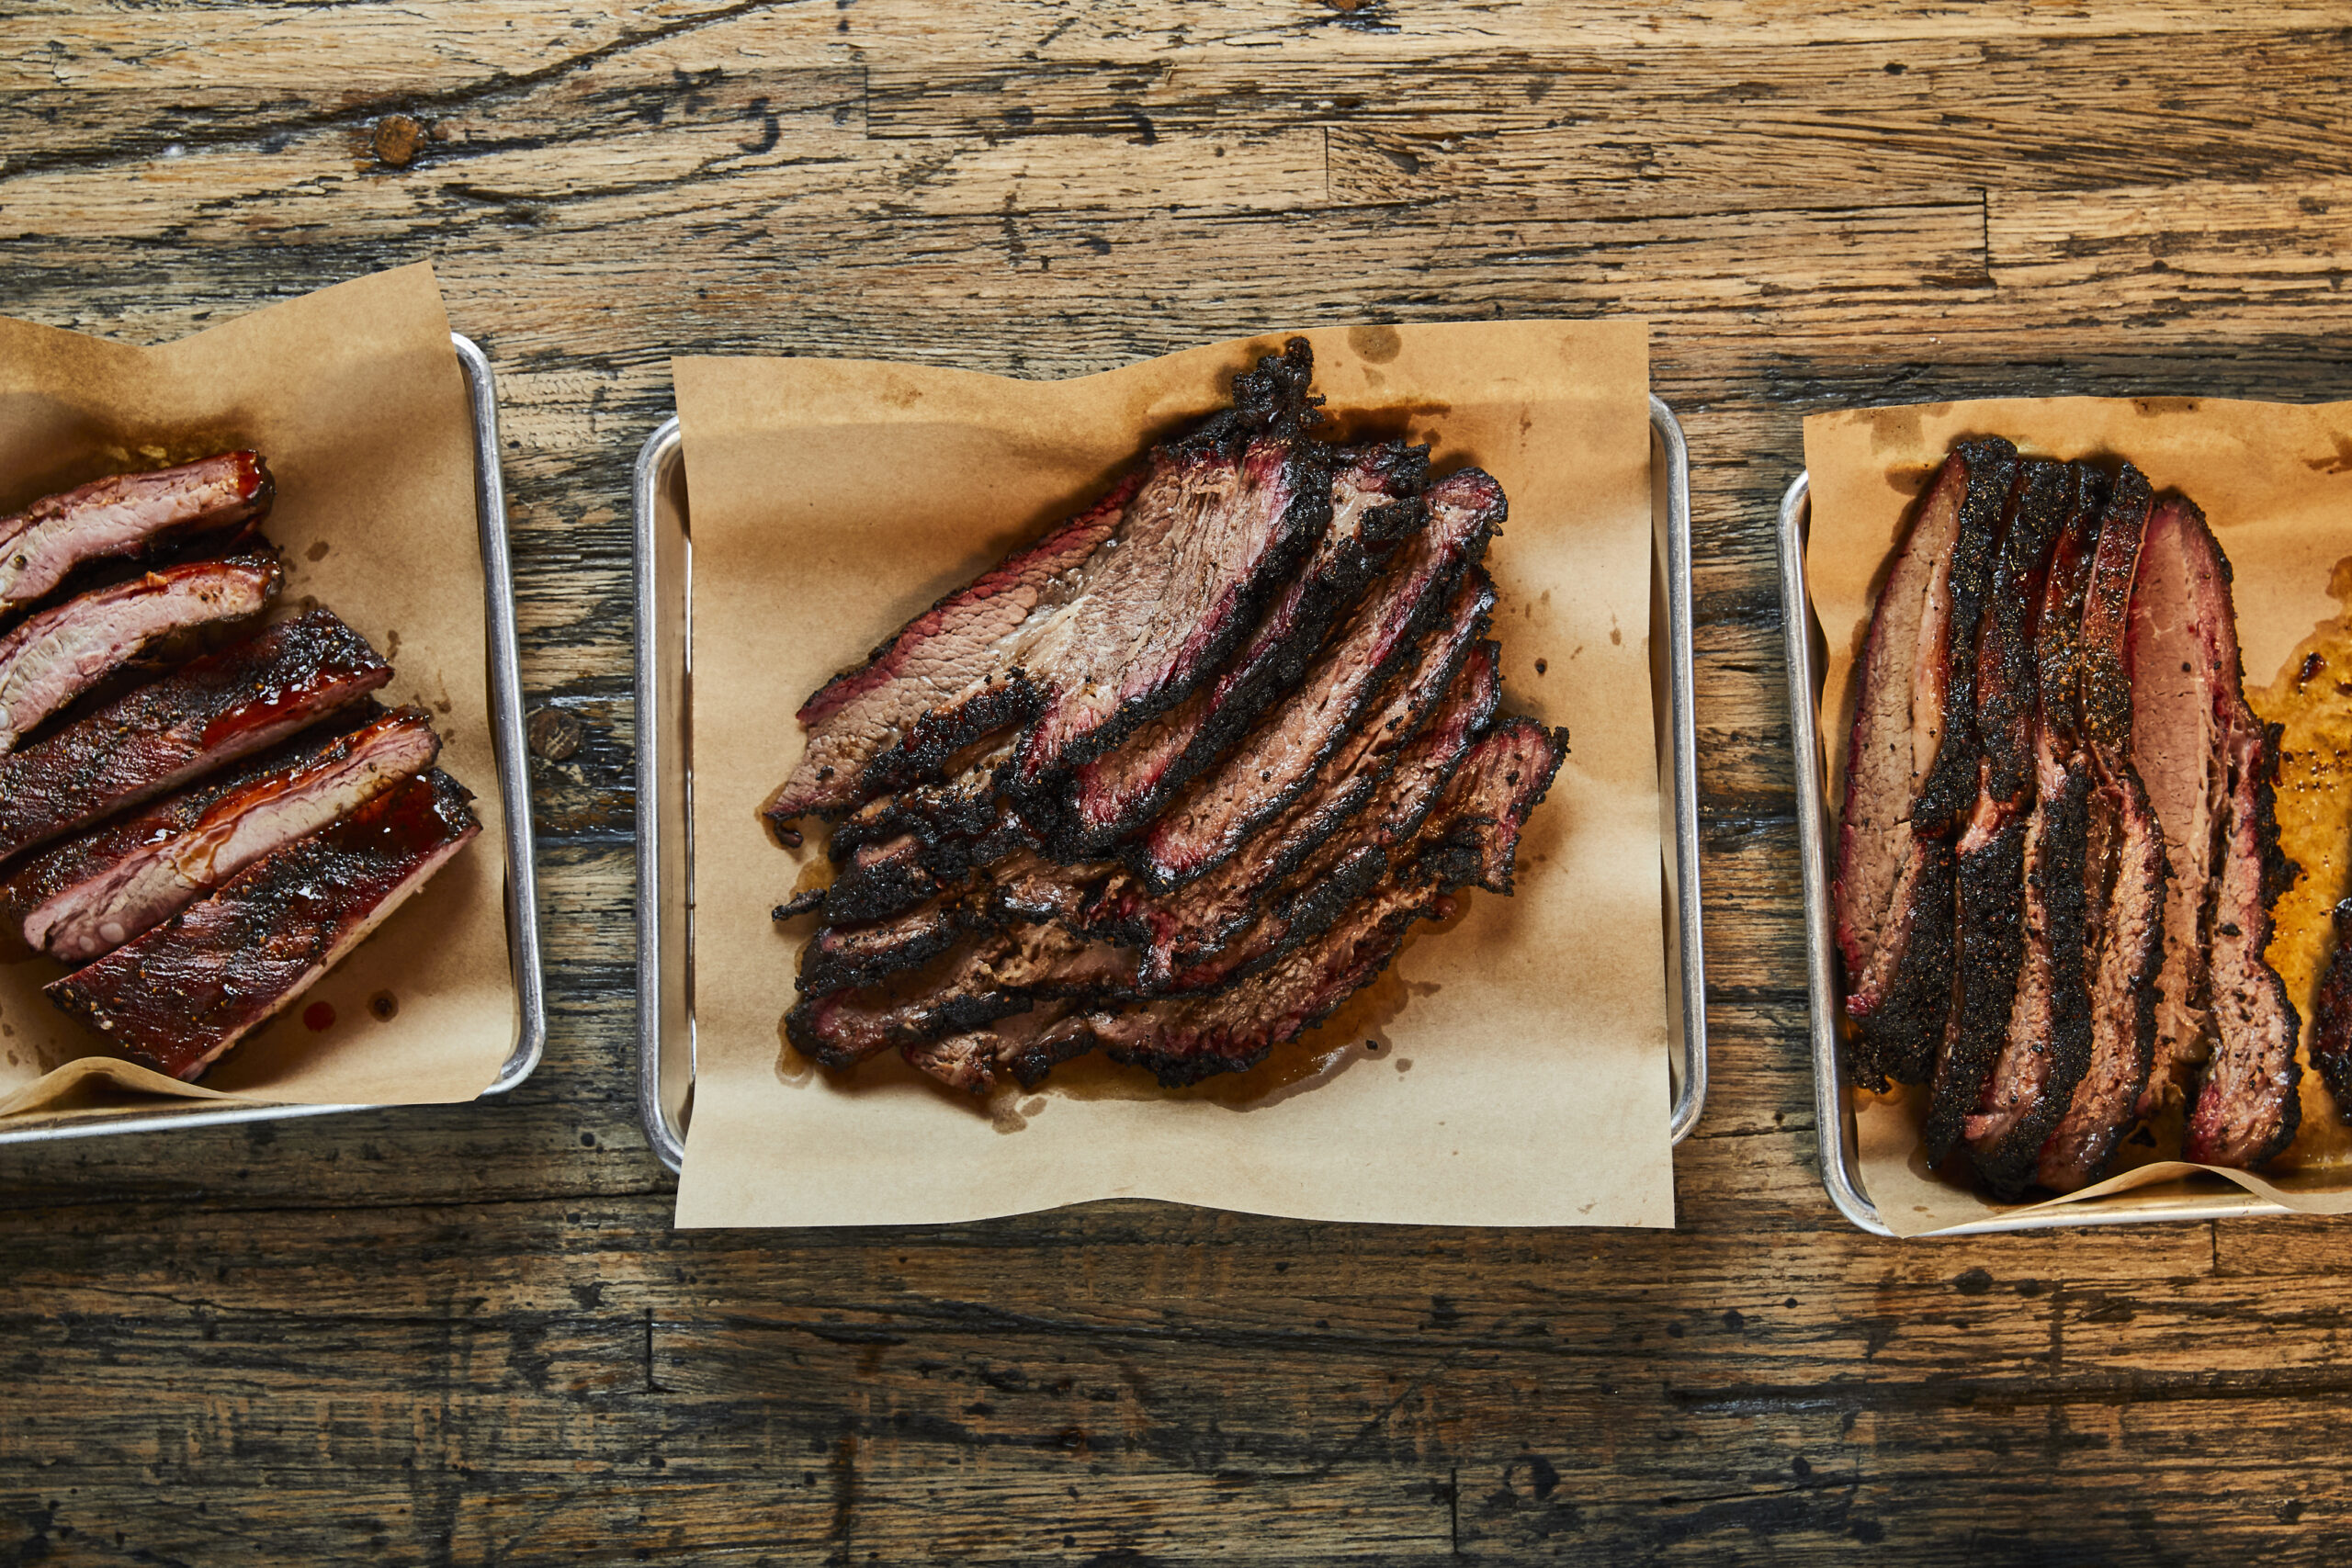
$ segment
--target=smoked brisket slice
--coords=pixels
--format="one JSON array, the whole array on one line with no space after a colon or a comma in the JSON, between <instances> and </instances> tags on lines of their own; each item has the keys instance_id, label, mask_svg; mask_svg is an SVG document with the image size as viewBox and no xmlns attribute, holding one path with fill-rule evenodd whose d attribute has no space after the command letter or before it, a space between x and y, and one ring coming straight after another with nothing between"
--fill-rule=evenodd
<instances>
[{"instance_id":1,"label":"smoked brisket slice","mask_svg":"<svg viewBox=\"0 0 2352 1568\"><path fill-rule=\"evenodd\" d=\"M11 750L26 733L148 650L199 631L256 619L273 604L282 585L283 570L273 558L250 556L170 567L71 600L32 616L0 639L0 751Z\"/></svg>"},{"instance_id":2,"label":"smoked brisket slice","mask_svg":"<svg viewBox=\"0 0 2352 1568\"><path fill-rule=\"evenodd\" d=\"M1508 510L1501 488L1488 475L1473 468L1449 475L1428 491L1429 526L1404 544L1370 593L1333 629L1305 674L1217 763L1182 790L1125 857L1137 874L1158 892L1182 886L1219 865L1302 795L1396 671L1405 666L1464 572L1477 563Z\"/></svg>"},{"instance_id":3,"label":"smoked brisket slice","mask_svg":"<svg viewBox=\"0 0 2352 1568\"><path fill-rule=\"evenodd\" d=\"M130 692L0 760L0 859L11 856L87 823L147 800L293 734L387 683L393 672L365 640L328 611L317 610L266 628L243 643L191 662L162 679Z\"/></svg>"},{"instance_id":4,"label":"smoked brisket slice","mask_svg":"<svg viewBox=\"0 0 2352 1568\"><path fill-rule=\"evenodd\" d=\"M1924 1136L1931 1162L1940 1164L1958 1145L2005 1045L2027 956L2024 915L2026 849L2035 780L2033 732L2037 701L2035 622L2052 546L2071 515L2076 490L2068 466L2046 459L2019 463L2003 522L1974 652L1979 788L1956 849L1955 999L1936 1064Z\"/></svg>"},{"instance_id":5,"label":"smoked brisket slice","mask_svg":"<svg viewBox=\"0 0 2352 1568\"><path fill-rule=\"evenodd\" d=\"M2278 764L2278 728L2260 724L2233 681L2226 694L2236 697L2229 719L2230 801L2211 920L2211 953L2207 975L2213 1045L2187 1120L2184 1156L2202 1164L2256 1169L2289 1146L2300 1124L2299 1014L2265 953L2273 931L2272 906L2300 873L2278 849L2273 795Z\"/></svg>"},{"instance_id":6,"label":"smoked brisket slice","mask_svg":"<svg viewBox=\"0 0 2352 1568\"><path fill-rule=\"evenodd\" d=\"M2107 487L2097 470L2075 465L2065 471L2066 518L2054 544L2035 616L2032 643L2036 686L2031 744L2035 794L2023 847L2022 956L2004 1040L1963 1133L1980 1173L1998 1195L2014 1198L2030 1184L2040 1150L2090 1064L2091 1025L2086 964L2090 943L2086 873L2091 771L2080 743L2078 711L2080 626Z\"/></svg>"},{"instance_id":7,"label":"smoked brisket slice","mask_svg":"<svg viewBox=\"0 0 2352 1568\"><path fill-rule=\"evenodd\" d=\"M1211 682L1170 711L1146 722L1115 748L1074 771L1060 814L1064 835L1054 847L1065 856L1095 854L1148 820L1178 787L1185 784L1244 733L1268 703L1304 674L1334 615L1357 600L1402 540L1426 527L1429 515L1419 498L1428 486L1428 447L1392 443L1340 452L1334 457L1332 521L1306 567L1277 599L1242 649Z\"/></svg>"},{"instance_id":8,"label":"smoked brisket slice","mask_svg":"<svg viewBox=\"0 0 2352 1568\"><path fill-rule=\"evenodd\" d=\"M2133 762L2133 696L2128 653L2132 599L2154 494L2143 474L2124 463L2102 515L2083 600L2074 660L2077 737L2092 781L2085 804L2085 971L2091 1030L2089 1060L2035 1162L2034 1180L2057 1192L2076 1190L2105 1177L2124 1135L2134 1123L2150 1069L2154 1025L2154 980L2165 952L2165 847L2147 791Z\"/></svg>"},{"instance_id":9,"label":"smoked brisket slice","mask_svg":"<svg viewBox=\"0 0 2352 1568\"><path fill-rule=\"evenodd\" d=\"M2217 1164L2256 1166L2282 1148L2292 1134L2297 1111L2299 1020L2262 952L2270 932L2270 901L2294 874L2278 856L2270 801L2276 742L2245 703L2227 560L2197 507L2177 496L2158 502L2151 512L2131 622L2134 756L2163 830L2170 873L2154 1066L2139 1109L2149 1115L2176 1096L2190 1099L2187 1157ZM2189 1086L2199 1062L2211 1063L2199 1085Z\"/></svg>"},{"instance_id":10,"label":"smoked brisket slice","mask_svg":"<svg viewBox=\"0 0 2352 1568\"><path fill-rule=\"evenodd\" d=\"M247 523L267 513L275 495L275 482L258 452L241 450L153 472L112 477L37 502L21 513L0 520L0 606L34 602L56 588L75 566L92 560L144 552L161 541Z\"/></svg>"},{"instance_id":11,"label":"smoked brisket slice","mask_svg":"<svg viewBox=\"0 0 2352 1568\"><path fill-rule=\"evenodd\" d=\"M933 774L953 753L1003 727L1023 726L1008 780L1023 792L1103 750L1140 722L1174 705L1213 672L1324 531L1332 510L1329 449L1306 434L1314 419L1311 350L1297 338L1235 381L1235 405L1183 439L1162 446L1108 500L944 599L879 648L865 665L833 679L799 710L809 739L802 760L763 809L779 827L808 812L839 813L884 790Z\"/></svg>"},{"instance_id":12,"label":"smoked brisket slice","mask_svg":"<svg viewBox=\"0 0 2352 1568\"><path fill-rule=\"evenodd\" d=\"M141 1063L190 1082L236 1043L290 1003L355 947L481 830L466 789L436 769L372 799L341 820L257 862L213 894L132 942L44 988L51 1001Z\"/></svg>"},{"instance_id":13,"label":"smoked brisket slice","mask_svg":"<svg viewBox=\"0 0 2352 1568\"><path fill-rule=\"evenodd\" d=\"M1976 626L1990 576L1993 548L2018 458L2008 443L1987 439L1957 446L1927 489L1878 598L1859 671L1856 716L1849 740L1833 900L1848 984L1846 1012L1856 1027L1849 1068L1857 1082L1874 1089L1928 1078L1951 1007L1954 832L1977 791L1977 754L1973 735Z\"/></svg>"},{"instance_id":14,"label":"smoked brisket slice","mask_svg":"<svg viewBox=\"0 0 2352 1568\"><path fill-rule=\"evenodd\" d=\"M329 724L131 815L42 852L0 888L0 921L33 949L72 964L85 962L156 925L216 888L250 863L340 818L372 797L434 765L441 745L425 710L411 706L358 725Z\"/></svg>"}]
</instances>

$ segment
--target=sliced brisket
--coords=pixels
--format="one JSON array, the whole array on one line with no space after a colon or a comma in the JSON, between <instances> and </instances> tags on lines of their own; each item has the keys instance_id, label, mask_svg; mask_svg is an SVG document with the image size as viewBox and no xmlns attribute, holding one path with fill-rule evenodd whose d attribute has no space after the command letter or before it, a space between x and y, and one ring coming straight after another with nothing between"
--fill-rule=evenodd
<instances>
[{"instance_id":1,"label":"sliced brisket","mask_svg":"<svg viewBox=\"0 0 2352 1568\"><path fill-rule=\"evenodd\" d=\"M1834 899L1838 940L1849 986L1845 1010L1856 1027L1849 1070L1867 1088L1928 1078L1952 1001L1953 836L1961 815L1973 804L1978 783L1973 725L1976 630L2002 513L2016 471L2017 453L2007 442L1987 439L1957 446L1925 493L1875 606L1860 672L1857 712L1849 744Z\"/></svg>"},{"instance_id":2,"label":"sliced brisket","mask_svg":"<svg viewBox=\"0 0 2352 1568\"><path fill-rule=\"evenodd\" d=\"M2035 784L2034 719L2037 709L2036 619L2052 546L2071 516L2078 487L2067 464L2036 459L2019 463L2007 508L1974 649L1979 789L1956 850L1955 999L1937 1060L1924 1138L1932 1162L1940 1164L1960 1142L2006 1044L2027 958L2023 905L2026 893L2026 846Z\"/></svg>"},{"instance_id":3,"label":"sliced brisket","mask_svg":"<svg viewBox=\"0 0 2352 1568\"><path fill-rule=\"evenodd\" d=\"M943 601L877 649L865 665L829 682L799 712L809 739L805 756L763 809L779 826L809 812L838 813L885 789L933 774L950 755L991 732L1016 723L1025 726L1008 781L1023 791L1099 753L1141 721L1174 705L1208 676L1250 626L1267 597L1317 541L1330 518L1329 449L1309 438L1311 351L1295 340L1235 382L1236 405L1183 439L1162 446L1105 502Z\"/></svg>"},{"instance_id":4,"label":"sliced brisket","mask_svg":"<svg viewBox=\"0 0 2352 1568\"><path fill-rule=\"evenodd\" d=\"M153 796L286 738L384 685L393 671L364 640L330 612L317 610L266 628L247 641L192 662L0 759L0 860Z\"/></svg>"},{"instance_id":5,"label":"sliced brisket","mask_svg":"<svg viewBox=\"0 0 2352 1568\"><path fill-rule=\"evenodd\" d=\"M2031 1182L2038 1154L2088 1066L2091 1041L2086 961L2089 943L2085 881L2091 772L2080 744L2078 712L2080 626L2107 486L2096 470L2076 465L2066 471L2067 516L2054 545L2033 626L2036 702L2032 736L2036 792L2024 842L2023 953L2005 1038L1964 1133L1978 1168L1997 1195L2014 1197Z\"/></svg>"},{"instance_id":6,"label":"sliced brisket","mask_svg":"<svg viewBox=\"0 0 2352 1568\"><path fill-rule=\"evenodd\" d=\"M254 620L273 604L282 584L282 569L269 557L252 556L170 567L73 600L32 616L0 639L0 752L12 750L25 734L149 649L205 628Z\"/></svg>"},{"instance_id":7,"label":"sliced brisket","mask_svg":"<svg viewBox=\"0 0 2352 1568\"><path fill-rule=\"evenodd\" d=\"M2131 637L2134 756L2163 831L2170 873L2154 1066L2139 1109L2149 1115L2176 1095L2193 1099L2187 1146L2188 1157L2216 1164L2258 1165L2285 1145L2296 1124L2299 1020L2262 952L2270 932L2269 903L2293 872L2278 859L2270 795L2276 746L2245 703L2227 560L2196 506L2169 497L2152 510L2132 613ZM2193 1092L2189 1081L2201 1059L2211 1064Z\"/></svg>"},{"instance_id":8,"label":"sliced brisket","mask_svg":"<svg viewBox=\"0 0 2352 1568\"><path fill-rule=\"evenodd\" d=\"M2265 953L2273 931L2272 908L2300 872L2278 850L2273 793L2278 766L2278 728L2259 723L2234 677L2216 693L2229 702L2227 752L2230 796L2212 912L2208 987L2213 1046L2188 1114L2184 1142L2185 1157L2206 1164L2256 1169L2289 1146L2300 1123L2299 1015ZM2233 677L2237 664L2233 617L2230 662Z\"/></svg>"},{"instance_id":9,"label":"sliced brisket","mask_svg":"<svg viewBox=\"0 0 2352 1568\"><path fill-rule=\"evenodd\" d=\"M85 561L141 552L163 540L244 524L266 513L275 496L275 482L259 454L245 449L150 473L116 476L38 502L17 515L0 520L0 604L17 605L35 601L55 589L74 567Z\"/></svg>"},{"instance_id":10,"label":"sliced brisket","mask_svg":"<svg viewBox=\"0 0 2352 1568\"><path fill-rule=\"evenodd\" d=\"M377 927L481 829L463 787L437 770L370 800L334 824L261 859L213 894L134 941L46 987L50 999L138 1060L175 1077L192 1081L238 1041L290 1003Z\"/></svg>"},{"instance_id":11,"label":"sliced brisket","mask_svg":"<svg viewBox=\"0 0 2352 1568\"><path fill-rule=\"evenodd\" d=\"M128 941L212 891L249 864L331 822L435 763L441 745L424 709L411 707L353 727L334 722L141 811L40 853L0 889L0 919L30 947L70 964L82 963Z\"/></svg>"},{"instance_id":12,"label":"sliced brisket","mask_svg":"<svg viewBox=\"0 0 2352 1568\"><path fill-rule=\"evenodd\" d=\"M1182 886L1215 868L1299 797L1397 671L1407 666L1428 627L1443 613L1457 581L1478 561L1507 512L1503 491L1488 475L1464 468L1438 482L1427 493L1430 525L1405 544L1372 592L1333 630L1304 675L1231 751L1179 793L1127 856L1136 873L1159 892Z\"/></svg>"},{"instance_id":13,"label":"sliced brisket","mask_svg":"<svg viewBox=\"0 0 2352 1568\"><path fill-rule=\"evenodd\" d=\"M2154 979L2164 953L2165 870L2164 840L2143 784L2133 763L2133 696L2128 653L2132 599L2154 494L2143 474L2123 464L2102 517L2083 603L2075 661L2078 736L2092 782L2086 803L2084 865L2085 979L2089 991L2090 1044L2088 1063L2036 1160L2034 1179L2055 1191L2072 1191L2102 1179L2138 1114L2137 1106L2149 1075L2154 1027Z\"/></svg>"}]
</instances>

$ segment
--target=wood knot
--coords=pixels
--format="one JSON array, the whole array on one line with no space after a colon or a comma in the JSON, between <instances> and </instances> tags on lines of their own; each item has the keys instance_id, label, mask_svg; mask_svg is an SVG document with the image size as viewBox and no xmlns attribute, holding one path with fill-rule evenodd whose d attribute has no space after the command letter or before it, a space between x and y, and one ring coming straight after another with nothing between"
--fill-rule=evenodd
<instances>
[{"instance_id":1,"label":"wood knot","mask_svg":"<svg viewBox=\"0 0 2352 1568\"><path fill-rule=\"evenodd\" d=\"M411 164L422 150L430 134L426 127L408 115L395 114L385 117L378 122L373 134L373 148L378 160L394 168L405 168Z\"/></svg>"},{"instance_id":2,"label":"wood knot","mask_svg":"<svg viewBox=\"0 0 2352 1568\"><path fill-rule=\"evenodd\" d=\"M526 724L526 739L529 749L535 755L550 761L562 761L573 756L579 750L584 737L584 728L580 719L569 712L552 707L543 707L531 714Z\"/></svg>"}]
</instances>

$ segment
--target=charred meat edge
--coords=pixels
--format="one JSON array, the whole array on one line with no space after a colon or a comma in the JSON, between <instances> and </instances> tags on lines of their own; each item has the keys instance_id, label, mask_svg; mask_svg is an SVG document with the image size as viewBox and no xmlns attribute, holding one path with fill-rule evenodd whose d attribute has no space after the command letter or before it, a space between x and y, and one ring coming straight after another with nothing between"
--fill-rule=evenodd
<instances>
[{"instance_id":1,"label":"charred meat edge","mask_svg":"<svg viewBox=\"0 0 2352 1568\"><path fill-rule=\"evenodd\" d=\"M1561 739L1524 719L1511 719L1483 741L1455 775L1403 861L1338 921L1253 977L1209 996L1155 1000L1118 1012L1049 1006L1033 1019L1015 1019L996 1030L909 1043L903 1052L916 1066L969 1092L986 1093L1004 1070L1033 1089L1061 1061L1106 1046L1114 1059L1151 1070L1164 1087L1181 1087L1217 1074L1244 1070L1320 1021L1386 966L1415 919L1443 919L1453 908L1453 890L1471 882L1508 895L1520 833L1566 755Z\"/></svg>"},{"instance_id":2,"label":"charred meat edge","mask_svg":"<svg viewBox=\"0 0 2352 1568\"><path fill-rule=\"evenodd\" d=\"M268 610L282 586L283 571L275 559L253 556L176 566L73 599L32 616L0 639L0 750L10 750L24 735L149 650L205 628L252 621Z\"/></svg>"},{"instance_id":3,"label":"charred meat edge","mask_svg":"<svg viewBox=\"0 0 2352 1568\"><path fill-rule=\"evenodd\" d=\"M2003 522L1974 652L1979 789L1956 851L1955 995L1943 1045L1938 1055L1924 1135L1931 1162L1940 1164L1961 1142L1967 1119L1981 1104L1985 1083L2003 1050L2027 953L2023 915L2027 840L2035 781L2033 719L2038 709L2034 622L2053 544L2071 514L2075 488L2068 466L2044 459L2019 462Z\"/></svg>"},{"instance_id":4,"label":"charred meat edge","mask_svg":"<svg viewBox=\"0 0 2352 1568\"><path fill-rule=\"evenodd\" d=\"M1860 665L1833 896L1849 988L1845 1010L1855 1027L1849 1071L1863 1087L1883 1089L1889 1079L1917 1083L1928 1078L1951 1006L1954 827L1976 790L1973 651L1996 538L2018 458L2008 443L1988 439L1961 443L1947 458L1916 511L1909 535L1880 593Z\"/></svg>"},{"instance_id":5,"label":"charred meat edge","mask_svg":"<svg viewBox=\"0 0 2352 1568\"><path fill-rule=\"evenodd\" d=\"M1232 745L1269 703L1301 677L1334 616L1359 599L1403 539L1427 526L1428 447L1390 443L1335 454L1333 521L1304 570L1281 595L1241 651L1215 680L1174 708L1147 722L1111 750L1077 769L1053 818L1065 826L1054 847L1059 855L1094 855L1148 820L1173 794Z\"/></svg>"},{"instance_id":6,"label":"charred meat edge","mask_svg":"<svg viewBox=\"0 0 2352 1568\"><path fill-rule=\"evenodd\" d=\"M1397 552L1381 586L1336 627L1300 682L1265 713L1240 745L1179 793L1148 832L1138 835L1125 858L1137 875L1159 893L1181 887L1214 869L1310 787L1323 761L1398 669L1404 668L1464 573L1476 566L1507 512L1501 487L1480 469L1464 468L1446 477L1427 492L1430 526Z\"/></svg>"},{"instance_id":7,"label":"charred meat edge","mask_svg":"<svg viewBox=\"0 0 2352 1568\"><path fill-rule=\"evenodd\" d=\"M2080 630L2106 484L2095 469L2075 465L2066 475L2068 514L2054 544L2035 622L2033 643L2036 685L2032 750L2036 796L2025 836L2024 953L2002 1047L1963 1131L1978 1169L1996 1193L2012 1199L2031 1183L2037 1156L2090 1063L2091 1024L2086 959L2090 944L2086 883L2090 769L2080 749L2077 701Z\"/></svg>"},{"instance_id":8,"label":"charred meat edge","mask_svg":"<svg viewBox=\"0 0 2352 1568\"><path fill-rule=\"evenodd\" d=\"M298 998L372 931L481 830L467 791L436 769L372 800L341 820L255 863L216 892L132 942L44 988L53 1003L134 1058L171 1076L192 1082L232 1046Z\"/></svg>"},{"instance_id":9,"label":"charred meat edge","mask_svg":"<svg viewBox=\"0 0 2352 1568\"><path fill-rule=\"evenodd\" d=\"M172 823L164 811L153 811L99 835L119 850L34 907L19 926L28 943L65 963L85 963L167 919L265 855L322 828L433 765L441 747L425 710L411 706L313 748L277 771L243 778L233 788L213 792L210 804L185 823Z\"/></svg>"},{"instance_id":10,"label":"charred meat edge","mask_svg":"<svg viewBox=\"0 0 2352 1568\"><path fill-rule=\"evenodd\" d=\"M0 858L14 855L111 813L139 805L226 763L261 750L370 694L391 679L392 671L358 635L326 610L317 610L266 628L247 641L190 663L96 710L0 759Z\"/></svg>"},{"instance_id":11,"label":"charred meat edge","mask_svg":"<svg viewBox=\"0 0 2352 1568\"><path fill-rule=\"evenodd\" d=\"M239 450L157 471L110 477L37 502L24 511L0 521L0 604L17 605L38 600L56 588L76 566L92 560L144 552L164 539L243 525L266 513L275 498L275 480L258 452Z\"/></svg>"},{"instance_id":12,"label":"charred meat edge","mask_svg":"<svg viewBox=\"0 0 2352 1568\"><path fill-rule=\"evenodd\" d=\"M1191 693L1248 632L1260 608L1318 539L1331 514L1329 449L1305 434L1319 416L1308 393L1313 355L1303 338L1235 379L1235 404L1184 438L1153 451L1143 475L1129 479L1105 502L945 599L876 650L865 666L829 682L799 712L809 739L802 760L763 809L778 827L811 811L837 814L880 792L933 773L953 752L1009 724L1024 727L1009 771L1020 789L1091 758ZM1233 524L1228 539L1211 523L1221 516Z\"/></svg>"},{"instance_id":13,"label":"charred meat edge","mask_svg":"<svg viewBox=\"0 0 2352 1568\"><path fill-rule=\"evenodd\" d=\"M2128 463L2122 466L2102 514L2076 641L2075 695L2079 734L2093 782L2086 804L2085 869L2086 978L2090 991L2091 1043L2088 1066L2038 1156L2033 1179L2052 1191L2075 1191L2105 1177L2123 1137L2137 1120L2137 1105L2149 1076L2154 1029L2155 977L2163 959L2166 866L2163 836L2143 783L2133 764L2133 700L2128 653L2132 603L2154 497L2145 477Z\"/></svg>"}]
</instances>

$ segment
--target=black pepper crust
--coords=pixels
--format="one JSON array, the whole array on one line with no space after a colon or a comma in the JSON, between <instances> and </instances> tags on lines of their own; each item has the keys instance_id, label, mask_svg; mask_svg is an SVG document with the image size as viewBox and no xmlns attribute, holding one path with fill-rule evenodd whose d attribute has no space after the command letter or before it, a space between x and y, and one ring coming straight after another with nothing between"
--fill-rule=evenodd
<instances>
[{"instance_id":1,"label":"black pepper crust","mask_svg":"<svg viewBox=\"0 0 2352 1568\"><path fill-rule=\"evenodd\" d=\"M1913 806L1914 834L1933 838L1954 835L1974 802L1979 784L1975 660L1980 619L1991 584L1994 560L2018 460L2014 445L1996 436L1959 442L1950 458L1964 464L1968 472L1949 579L1951 606L1946 647L1949 651L1943 727L1935 761Z\"/></svg>"},{"instance_id":2,"label":"black pepper crust","mask_svg":"<svg viewBox=\"0 0 2352 1568\"><path fill-rule=\"evenodd\" d=\"M1925 1083L1931 1076L1951 1008L1955 852L1950 840L1928 840L1918 842L1920 860L1905 952L1879 1005L1863 1019L1848 1019L1851 1029L1847 1057L1849 1078L1860 1088L1884 1093L1891 1082Z\"/></svg>"},{"instance_id":3,"label":"black pepper crust","mask_svg":"<svg viewBox=\"0 0 2352 1568\"><path fill-rule=\"evenodd\" d=\"M1956 871L1955 995L1945 1047L1937 1063L1923 1137L1931 1164L1940 1165L1962 1140L1964 1118L1976 1108L1987 1076L1999 1053L2015 992L2024 946L2019 908L2027 821L2021 818L2004 826L1981 846L1958 854Z\"/></svg>"},{"instance_id":4,"label":"black pepper crust","mask_svg":"<svg viewBox=\"0 0 2352 1568\"><path fill-rule=\"evenodd\" d=\"M2084 875L2087 846L2087 806L2091 782L2086 767L2069 769L2061 795L2044 803L2037 819L2041 827L2029 874L2030 887L2045 914L2051 998L2045 1077L2034 1102L1996 1143L1972 1146L1973 1158L1987 1184L2005 1201L2013 1201L2032 1184L2041 1147L2069 1106L2075 1088L2088 1070L2091 1052L2091 1022L2086 970L2087 899Z\"/></svg>"}]
</instances>

